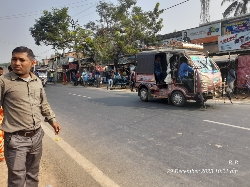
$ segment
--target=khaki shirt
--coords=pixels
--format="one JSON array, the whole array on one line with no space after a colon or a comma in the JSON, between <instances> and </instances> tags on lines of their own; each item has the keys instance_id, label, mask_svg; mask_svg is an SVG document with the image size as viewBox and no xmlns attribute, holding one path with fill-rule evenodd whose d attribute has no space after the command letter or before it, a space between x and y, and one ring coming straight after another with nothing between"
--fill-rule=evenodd
<instances>
[{"instance_id":1,"label":"khaki shirt","mask_svg":"<svg viewBox=\"0 0 250 187\"><path fill-rule=\"evenodd\" d=\"M34 74L30 73L31 77L30 81L26 82L13 72L5 74L0 77L0 104L3 108L4 112L4 117L2 125L0 128L6 132L10 133L18 131L23 130L27 131L36 129L40 127L43 120L51 124L56 121L55 119L55 115L47 101L46 95L40 79L35 76Z\"/></svg>"}]
</instances>

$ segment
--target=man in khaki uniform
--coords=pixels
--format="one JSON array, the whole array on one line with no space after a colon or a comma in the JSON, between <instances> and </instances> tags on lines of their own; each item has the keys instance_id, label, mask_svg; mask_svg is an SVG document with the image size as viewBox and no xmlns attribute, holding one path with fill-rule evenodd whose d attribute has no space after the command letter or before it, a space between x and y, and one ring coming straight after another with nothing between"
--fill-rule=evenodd
<instances>
[{"instance_id":1,"label":"man in khaki uniform","mask_svg":"<svg viewBox=\"0 0 250 187\"><path fill-rule=\"evenodd\" d=\"M0 104L3 108L4 114L4 118L0 129L4 131L4 153L6 162L8 169L8 187L38 187L38 176L40 160L42 155L42 140L44 133L41 127L44 120L50 124L54 129L56 134L58 134L60 130L60 126L55 119L55 115L47 101L46 95L41 82L30 70L35 63L35 57L31 49L24 47L17 47L12 52L11 65L14 70L0 77Z\"/></svg>"}]
</instances>

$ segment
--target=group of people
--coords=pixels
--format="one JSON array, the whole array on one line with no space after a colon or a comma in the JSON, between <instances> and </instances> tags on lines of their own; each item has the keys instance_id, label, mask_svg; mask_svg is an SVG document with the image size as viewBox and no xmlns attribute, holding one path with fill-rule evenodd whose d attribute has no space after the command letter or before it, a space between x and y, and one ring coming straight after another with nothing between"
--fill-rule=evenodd
<instances>
[{"instance_id":1,"label":"group of people","mask_svg":"<svg viewBox=\"0 0 250 187\"><path fill-rule=\"evenodd\" d=\"M125 80L125 84L128 80L129 81L131 92L134 92L135 82L135 70L133 69L132 68L130 72L128 76L126 70L125 70L122 72L117 71L117 73L114 72L114 70L107 71L106 74L107 85L107 89L113 89L114 79L123 79L123 83Z\"/></svg>"},{"instance_id":2,"label":"group of people","mask_svg":"<svg viewBox=\"0 0 250 187\"><path fill-rule=\"evenodd\" d=\"M100 71L97 68L96 70L92 72L88 72L84 69L82 73L80 74L78 70L75 74L75 72L72 73L72 81L74 82L78 82L83 81L83 85L87 85L85 84L89 81L88 80L94 81L92 80L96 80L97 86L98 87L100 87L101 77Z\"/></svg>"},{"instance_id":3,"label":"group of people","mask_svg":"<svg viewBox=\"0 0 250 187\"><path fill-rule=\"evenodd\" d=\"M41 80L34 74L31 71L32 67L36 64L35 56L32 50L26 47L20 46L22 47L16 47L12 52L11 65L12 71L0 76L0 105L3 111L3 120L0 127L0 131L4 131L4 155L8 170L8 187L38 187L38 181L39 166L42 154L42 139L44 135L44 132L41 126L44 121L48 122L53 128L56 135L60 132L61 129L55 118L55 115L48 102L46 96Z\"/></svg>"},{"instance_id":4,"label":"group of people","mask_svg":"<svg viewBox=\"0 0 250 187\"><path fill-rule=\"evenodd\" d=\"M194 86L193 81L195 81L191 78L190 78L189 74L194 72L194 70L191 65L191 61L186 59L182 61L178 71L178 77L182 82L187 84L191 92L193 92L193 88ZM164 81L167 75L165 70L164 72L162 66L161 57L159 56L155 56L154 67L154 73L157 85L158 84L164 84ZM184 59L183 57L182 59Z\"/></svg>"},{"instance_id":5,"label":"group of people","mask_svg":"<svg viewBox=\"0 0 250 187\"><path fill-rule=\"evenodd\" d=\"M178 78L180 81L188 86L190 92L194 92L194 78L192 77L193 76L194 70L192 66L191 60L187 59L181 58L181 64L178 71ZM231 94L233 93L234 89L234 83L236 79L236 74L234 65L231 64L228 69L227 80L227 87L226 91L229 98L230 100L231 98ZM154 67L154 72L157 85L158 84L160 84L164 83L164 80L166 76L165 72L162 71L161 59L160 56L156 56L155 58ZM192 75L191 77L190 74Z\"/></svg>"},{"instance_id":6,"label":"group of people","mask_svg":"<svg viewBox=\"0 0 250 187\"><path fill-rule=\"evenodd\" d=\"M96 81L96 86L99 87L101 82L107 83L107 89L113 89L115 83L121 81L122 79L124 84L125 83L128 81L129 81L131 90L131 92L134 92L135 82L135 70L132 68L128 76L128 72L130 71L126 71L124 68L124 71L119 70L115 72L113 69L109 70L106 70L101 73L98 69L96 69L92 71L87 71L85 68L80 75L79 71L75 72L72 73L72 81L75 83L77 80L78 82L83 81L83 85L90 84L90 82ZM102 80L102 77L104 77L106 78Z\"/></svg>"}]
</instances>

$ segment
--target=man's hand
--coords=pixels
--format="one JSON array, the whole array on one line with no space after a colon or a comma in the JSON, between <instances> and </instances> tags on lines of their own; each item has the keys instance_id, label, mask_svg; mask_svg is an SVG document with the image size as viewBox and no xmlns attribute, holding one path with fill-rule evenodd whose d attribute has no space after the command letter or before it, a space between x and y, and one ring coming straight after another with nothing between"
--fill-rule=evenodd
<instances>
[{"instance_id":1,"label":"man's hand","mask_svg":"<svg viewBox=\"0 0 250 187\"><path fill-rule=\"evenodd\" d=\"M50 125L54 128L55 134L56 135L58 135L61 129L59 124L56 122L55 122L52 124Z\"/></svg>"}]
</instances>

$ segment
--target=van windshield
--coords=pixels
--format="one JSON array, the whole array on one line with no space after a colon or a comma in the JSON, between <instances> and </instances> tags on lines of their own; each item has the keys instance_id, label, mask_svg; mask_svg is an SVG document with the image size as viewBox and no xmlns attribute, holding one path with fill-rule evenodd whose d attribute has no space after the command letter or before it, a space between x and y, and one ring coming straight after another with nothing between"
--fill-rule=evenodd
<instances>
[{"instance_id":1,"label":"van windshield","mask_svg":"<svg viewBox=\"0 0 250 187\"><path fill-rule=\"evenodd\" d=\"M213 62L210 58L206 58L203 56L201 57L197 56L192 56L191 58L192 60L195 64L197 66L201 69L201 72L206 73L215 73L219 72L219 71Z\"/></svg>"}]
</instances>

